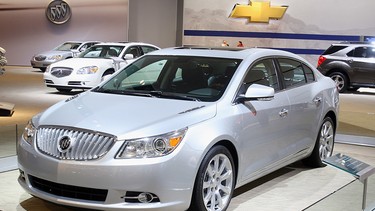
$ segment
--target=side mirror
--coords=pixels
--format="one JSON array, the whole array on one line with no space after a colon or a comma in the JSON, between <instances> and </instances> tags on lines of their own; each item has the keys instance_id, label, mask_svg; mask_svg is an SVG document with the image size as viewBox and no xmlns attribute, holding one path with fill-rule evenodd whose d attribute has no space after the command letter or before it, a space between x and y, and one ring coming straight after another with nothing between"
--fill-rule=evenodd
<instances>
[{"instance_id":1,"label":"side mirror","mask_svg":"<svg viewBox=\"0 0 375 211\"><path fill-rule=\"evenodd\" d=\"M134 59L134 55L132 54L125 54L124 58L125 60L129 60Z\"/></svg>"},{"instance_id":2,"label":"side mirror","mask_svg":"<svg viewBox=\"0 0 375 211\"><path fill-rule=\"evenodd\" d=\"M241 101L240 102L253 100L260 101L269 101L273 99L274 97L275 90L271 87L266 86L257 84L252 84L252 85L248 87L245 94L243 95L238 96L237 101Z\"/></svg>"},{"instance_id":3,"label":"side mirror","mask_svg":"<svg viewBox=\"0 0 375 211\"><path fill-rule=\"evenodd\" d=\"M78 55L82 52L78 51L80 50L74 49L70 51L72 52L72 55L74 57L78 57Z\"/></svg>"}]
</instances>

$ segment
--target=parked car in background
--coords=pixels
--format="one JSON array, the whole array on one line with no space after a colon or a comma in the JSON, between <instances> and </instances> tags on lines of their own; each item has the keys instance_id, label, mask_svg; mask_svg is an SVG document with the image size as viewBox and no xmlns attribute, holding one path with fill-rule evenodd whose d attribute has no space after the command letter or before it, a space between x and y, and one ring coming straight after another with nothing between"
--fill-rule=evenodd
<instances>
[{"instance_id":1,"label":"parked car in background","mask_svg":"<svg viewBox=\"0 0 375 211\"><path fill-rule=\"evenodd\" d=\"M65 59L72 58L78 56L79 53L82 52L93 45L99 43L99 41L88 41L84 42L78 41L69 41L63 43L52 50L39 53L33 56L31 60L31 65L33 68L37 68L44 72L47 66L55 62Z\"/></svg>"},{"instance_id":2,"label":"parked car in background","mask_svg":"<svg viewBox=\"0 0 375 211\"><path fill-rule=\"evenodd\" d=\"M7 64L7 60L5 56L6 50L4 48L0 47L0 75L2 75L5 71L4 65L5 67Z\"/></svg>"},{"instance_id":3,"label":"parked car in background","mask_svg":"<svg viewBox=\"0 0 375 211\"><path fill-rule=\"evenodd\" d=\"M96 87L59 103L32 118L18 143L19 184L32 195L54 203L98 210L188 210L226 210L231 200L234 189L301 159L308 165L316 167L324 166L322 160L332 155L338 119L339 94L334 82L318 72L316 68L300 57L288 52L258 48L250 49L238 48L234 49L224 48L220 49L180 47L155 51L143 56L127 66Z\"/></svg>"},{"instance_id":4,"label":"parked car in background","mask_svg":"<svg viewBox=\"0 0 375 211\"><path fill-rule=\"evenodd\" d=\"M332 44L319 58L317 68L321 73L332 78L335 82L340 92L344 92L348 90L356 90L361 87L375 87L375 44L370 42L341 42L343 43Z\"/></svg>"},{"instance_id":5,"label":"parked car in background","mask_svg":"<svg viewBox=\"0 0 375 211\"><path fill-rule=\"evenodd\" d=\"M73 89L89 89L97 85L102 81L104 77L112 74L117 70L122 68L144 54L160 49L158 47L149 43L130 42L128 43L101 43L93 46L82 53L76 58L61 61L54 63L49 66L44 74L44 80L47 87L52 87L62 92L69 92Z\"/></svg>"}]
</instances>

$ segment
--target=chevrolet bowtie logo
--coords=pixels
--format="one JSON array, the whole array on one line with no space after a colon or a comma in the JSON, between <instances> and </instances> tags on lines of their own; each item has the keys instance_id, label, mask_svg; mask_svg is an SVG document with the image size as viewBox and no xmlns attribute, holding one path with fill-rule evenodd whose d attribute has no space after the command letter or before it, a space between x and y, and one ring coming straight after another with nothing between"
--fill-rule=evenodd
<instances>
[{"instance_id":1,"label":"chevrolet bowtie logo","mask_svg":"<svg viewBox=\"0 0 375 211\"><path fill-rule=\"evenodd\" d=\"M230 17L237 18L248 18L249 22L261 22L268 23L270 18L271 19L280 19L284 14L288 6L270 6L270 2L252 2L250 1L248 5L244 5L236 4L233 9L230 15Z\"/></svg>"}]
</instances>

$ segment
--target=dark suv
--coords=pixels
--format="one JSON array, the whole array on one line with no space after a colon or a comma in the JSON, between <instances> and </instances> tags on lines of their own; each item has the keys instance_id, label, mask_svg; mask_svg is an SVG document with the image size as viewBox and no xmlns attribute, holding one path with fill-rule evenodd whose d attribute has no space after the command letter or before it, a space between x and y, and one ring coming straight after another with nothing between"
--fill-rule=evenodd
<instances>
[{"instance_id":1,"label":"dark suv","mask_svg":"<svg viewBox=\"0 0 375 211\"><path fill-rule=\"evenodd\" d=\"M317 68L321 73L332 78L335 82L340 92L344 92L348 90L356 90L361 87L375 87L375 44L368 42L341 42L343 43L332 44L319 58Z\"/></svg>"}]
</instances>

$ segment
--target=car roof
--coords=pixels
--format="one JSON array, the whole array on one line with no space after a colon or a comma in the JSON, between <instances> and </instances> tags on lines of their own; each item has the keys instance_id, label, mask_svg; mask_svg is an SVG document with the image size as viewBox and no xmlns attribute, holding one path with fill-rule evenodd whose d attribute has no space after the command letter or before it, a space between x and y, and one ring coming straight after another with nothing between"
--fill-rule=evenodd
<instances>
[{"instance_id":1,"label":"car roof","mask_svg":"<svg viewBox=\"0 0 375 211\"><path fill-rule=\"evenodd\" d=\"M357 41L353 41L347 42L349 41L345 41L343 42L338 43L334 43L331 45L340 46L375 46L375 44L372 42L367 42Z\"/></svg>"},{"instance_id":2,"label":"car roof","mask_svg":"<svg viewBox=\"0 0 375 211\"><path fill-rule=\"evenodd\" d=\"M95 45L97 45L115 46L123 46L127 47L125 46L136 45L143 45L152 46L158 48L159 48L159 47L152 44L140 42L101 42Z\"/></svg>"},{"instance_id":3,"label":"car roof","mask_svg":"<svg viewBox=\"0 0 375 211\"><path fill-rule=\"evenodd\" d=\"M264 48L246 48L240 47L236 48L224 47L214 47L192 46L183 46L181 47L167 48L156 51L151 52L147 54L154 55L174 55L187 56L192 55L190 56L211 57L225 58L238 59L245 59L250 56L254 55L265 56L283 56L292 57L297 59L304 60L302 58L292 53L280 50Z\"/></svg>"}]
</instances>

